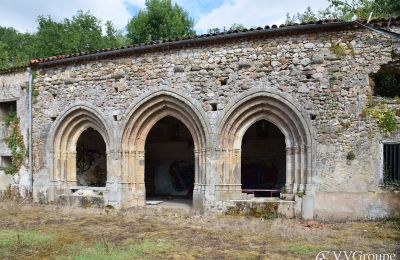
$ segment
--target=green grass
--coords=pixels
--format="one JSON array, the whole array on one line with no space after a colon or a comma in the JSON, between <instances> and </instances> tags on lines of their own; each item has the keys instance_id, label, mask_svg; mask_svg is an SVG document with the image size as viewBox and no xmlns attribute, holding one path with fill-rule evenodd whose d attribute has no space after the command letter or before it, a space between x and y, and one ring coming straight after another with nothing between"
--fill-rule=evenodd
<instances>
[{"instance_id":1,"label":"green grass","mask_svg":"<svg viewBox=\"0 0 400 260\"><path fill-rule=\"evenodd\" d=\"M35 231L26 230L8 229L0 229L0 258L7 257L15 256L19 254L30 253L28 252L34 251L36 247L41 247L49 243L54 240L55 236L56 235L43 233Z\"/></svg>"},{"instance_id":2,"label":"green grass","mask_svg":"<svg viewBox=\"0 0 400 260\"><path fill-rule=\"evenodd\" d=\"M166 253L173 248L173 244L168 242L158 242L151 240L144 240L131 244L123 246L115 246L111 244L103 243L99 243L92 247L84 249L81 252L71 255L70 258L76 260L89 260L93 259L100 260L106 260L111 259L115 260L124 259L147 259L146 255L151 254L153 259L155 254L161 254Z\"/></svg>"},{"instance_id":3,"label":"green grass","mask_svg":"<svg viewBox=\"0 0 400 260\"><path fill-rule=\"evenodd\" d=\"M320 249L312 245L302 244L298 245L290 246L287 250L287 252L292 253L306 255L315 255L320 251L321 251Z\"/></svg>"}]
</instances>

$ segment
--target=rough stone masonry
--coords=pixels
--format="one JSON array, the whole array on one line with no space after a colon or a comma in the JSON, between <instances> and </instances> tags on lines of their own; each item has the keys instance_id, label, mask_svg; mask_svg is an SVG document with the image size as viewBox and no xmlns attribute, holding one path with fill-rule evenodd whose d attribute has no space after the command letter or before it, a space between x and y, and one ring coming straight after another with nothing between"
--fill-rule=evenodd
<instances>
[{"instance_id":1,"label":"rough stone masonry","mask_svg":"<svg viewBox=\"0 0 400 260\"><path fill-rule=\"evenodd\" d=\"M387 64L397 64L398 42L393 38L350 22L328 22L285 27L261 28L249 31L227 33L140 45L118 49L53 57L31 61L31 67L35 74L33 82L33 199L39 202L81 203L73 201L80 190L91 190L99 204L122 208L146 206L146 139L153 127L163 118L172 117L182 123L189 131L193 140L194 166L193 209L207 212L216 211L222 212L244 204L252 206L273 201L279 214L318 219L355 219L378 218L398 215L400 211L400 194L384 184L383 157L383 144L399 141L399 131L384 135L376 119L363 113L374 98L370 76ZM255 197L242 191L242 139L248 129L262 119L276 126L284 136L284 182L279 199ZM99 132L106 145L106 164L107 178L105 187L80 187L77 182L77 146L80 135L89 128ZM17 99L19 116L22 122L27 120L27 74L23 71L13 71L0 74L0 100ZM5 190L4 178L12 185L30 187L28 182L22 182L27 173L24 167L18 177L11 178L0 173L1 188ZM383 99L390 108L398 112L400 106L391 99ZM397 30L399 21L394 19L391 30ZM26 136L26 123L21 131Z\"/></svg>"}]
</instances>

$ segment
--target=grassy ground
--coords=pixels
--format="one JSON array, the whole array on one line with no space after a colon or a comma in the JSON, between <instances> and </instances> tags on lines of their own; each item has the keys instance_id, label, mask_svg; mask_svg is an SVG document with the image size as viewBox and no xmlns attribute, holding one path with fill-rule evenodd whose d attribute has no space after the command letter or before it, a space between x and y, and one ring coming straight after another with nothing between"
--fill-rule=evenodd
<instances>
[{"instance_id":1,"label":"grassy ground","mask_svg":"<svg viewBox=\"0 0 400 260\"><path fill-rule=\"evenodd\" d=\"M400 252L400 220L392 220L373 222L354 222L318 225L312 223L308 225L298 220L281 219L267 220L232 216L210 215L198 215L183 211L159 209L138 209L126 211L75 208L52 206L20 205L0 201L0 258L13 259L41 259L45 258L58 259L315 259L316 254L322 250L356 250L375 253Z\"/></svg>"}]
</instances>

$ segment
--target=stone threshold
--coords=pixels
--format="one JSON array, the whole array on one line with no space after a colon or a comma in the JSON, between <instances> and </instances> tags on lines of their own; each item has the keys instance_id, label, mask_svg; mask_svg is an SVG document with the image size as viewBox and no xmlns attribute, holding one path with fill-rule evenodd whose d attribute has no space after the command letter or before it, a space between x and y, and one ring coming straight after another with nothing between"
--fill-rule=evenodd
<instances>
[{"instance_id":1,"label":"stone threshold","mask_svg":"<svg viewBox=\"0 0 400 260\"><path fill-rule=\"evenodd\" d=\"M101 191L107 191L109 190L105 187L99 187L83 186L72 186L68 189L73 190L84 190Z\"/></svg>"}]
</instances>

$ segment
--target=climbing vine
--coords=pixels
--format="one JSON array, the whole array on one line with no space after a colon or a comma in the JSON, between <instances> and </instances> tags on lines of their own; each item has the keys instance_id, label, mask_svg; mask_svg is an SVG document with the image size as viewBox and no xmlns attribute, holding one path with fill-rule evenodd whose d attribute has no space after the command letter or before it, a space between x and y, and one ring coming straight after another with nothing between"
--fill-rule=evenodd
<instances>
[{"instance_id":1,"label":"climbing vine","mask_svg":"<svg viewBox=\"0 0 400 260\"><path fill-rule=\"evenodd\" d=\"M344 56L345 54L345 50L340 44L340 42L331 42L331 44L330 51L340 57Z\"/></svg>"},{"instance_id":2,"label":"climbing vine","mask_svg":"<svg viewBox=\"0 0 400 260\"><path fill-rule=\"evenodd\" d=\"M7 167L3 167L2 170L7 174L13 174L18 173L23 163L26 153L26 149L23 138L20 128L19 119L16 112L12 111L5 116L4 121L6 126L10 127L11 131L10 135L5 138L6 143L8 147L11 151L11 166Z\"/></svg>"},{"instance_id":3,"label":"climbing vine","mask_svg":"<svg viewBox=\"0 0 400 260\"><path fill-rule=\"evenodd\" d=\"M382 106L384 107L374 108L368 108L364 109L364 113L376 119L379 127L384 134L387 135L397 130L397 125L396 114L394 110L390 109L386 106Z\"/></svg>"}]
</instances>

